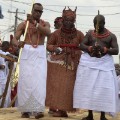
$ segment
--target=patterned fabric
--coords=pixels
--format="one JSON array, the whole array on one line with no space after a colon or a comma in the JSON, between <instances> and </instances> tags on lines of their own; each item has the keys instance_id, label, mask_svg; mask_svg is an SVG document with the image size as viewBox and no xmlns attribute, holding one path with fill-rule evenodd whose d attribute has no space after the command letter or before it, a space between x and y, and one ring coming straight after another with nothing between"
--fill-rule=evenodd
<instances>
[{"instance_id":1,"label":"patterned fabric","mask_svg":"<svg viewBox=\"0 0 120 120\"><path fill-rule=\"evenodd\" d=\"M44 112L45 106L44 106L38 102L38 99L37 101L35 97L31 95L29 98L30 99L26 99L28 100L24 103L24 105L19 107L18 109L23 112L27 112L25 111L30 112L32 112L30 111L35 112ZM31 105L31 103L32 103L32 104Z\"/></svg>"},{"instance_id":2,"label":"patterned fabric","mask_svg":"<svg viewBox=\"0 0 120 120\"><path fill-rule=\"evenodd\" d=\"M73 106L73 91L75 79L76 74L76 70L69 70L68 68L66 72L66 68L59 64L58 63L48 62L48 70L47 87L47 91L46 102L46 106L48 106L52 108L68 111L74 111Z\"/></svg>"}]
</instances>

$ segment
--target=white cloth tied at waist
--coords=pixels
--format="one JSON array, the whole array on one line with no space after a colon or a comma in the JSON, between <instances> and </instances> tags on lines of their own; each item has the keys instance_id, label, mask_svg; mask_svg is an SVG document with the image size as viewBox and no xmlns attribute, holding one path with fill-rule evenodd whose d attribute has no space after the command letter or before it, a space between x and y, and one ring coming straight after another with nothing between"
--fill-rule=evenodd
<instances>
[{"instance_id":1,"label":"white cloth tied at waist","mask_svg":"<svg viewBox=\"0 0 120 120\"><path fill-rule=\"evenodd\" d=\"M45 105L46 91L46 87L47 69L46 51L46 49L44 45L40 45L36 48L34 48L30 45L25 45L22 51L21 57L20 60L20 71L18 83L18 107L21 112L34 112L32 111L39 112L43 112L44 110Z\"/></svg>"},{"instance_id":2,"label":"white cloth tied at waist","mask_svg":"<svg viewBox=\"0 0 120 120\"><path fill-rule=\"evenodd\" d=\"M106 55L101 58L90 57L89 54L85 53L84 52L81 56L77 71L75 84L74 89L74 102L73 104L74 108L89 109L89 110L102 111L110 113L113 115L119 111L119 107L118 90L118 83L113 60L112 56L108 55Z\"/></svg>"},{"instance_id":3,"label":"white cloth tied at waist","mask_svg":"<svg viewBox=\"0 0 120 120\"><path fill-rule=\"evenodd\" d=\"M112 56L107 54L104 56L100 58L92 57L87 53L83 53L81 56L80 61L80 65L86 66L90 68L93 68L101 70L106 71L114 70L115 69L114 66L113 57Z\"/></svg>"}]
</instances>

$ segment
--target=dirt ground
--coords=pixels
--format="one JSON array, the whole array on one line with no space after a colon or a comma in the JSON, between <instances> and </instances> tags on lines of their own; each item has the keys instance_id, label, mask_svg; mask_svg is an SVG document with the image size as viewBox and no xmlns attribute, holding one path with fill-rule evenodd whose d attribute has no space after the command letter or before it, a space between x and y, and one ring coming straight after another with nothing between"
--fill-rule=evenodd
<instances>
[{"instance_id":1,"label":"dirt ground","mask_svg":"<svg viewBox=\"0 0 120 120\"><path fill-rule=\"evenodd\" d=\"M21 116L20 112L17 111L17 108L2 108L4 109L0 109L0 120L36 120L32 115L29 119L27 118L21 118ZM55 118L49 115L48 113L48 109L46 109L45 113L45 117L44 118L40 118L40 120L82 120L80 119L84 117L88 114L87 113L86 111L80 111L76 113L69 113L69 117L67 118ZM108 120L120 120L120 112L119 115L118 115L114 118L113 118L109 116L107 116ZM94 113L94 120L100 120L99 117L99 113Z\"/></svg>"}]
</instances>

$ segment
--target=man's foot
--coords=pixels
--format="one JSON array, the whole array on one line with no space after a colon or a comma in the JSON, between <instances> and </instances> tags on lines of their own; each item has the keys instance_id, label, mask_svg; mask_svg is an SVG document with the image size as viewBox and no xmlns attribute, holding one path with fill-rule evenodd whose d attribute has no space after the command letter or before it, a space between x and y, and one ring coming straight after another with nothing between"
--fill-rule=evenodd
<instances>
[{"instance_id":1,"label":"man's foot","mask_svg":"<svg viewBox=\"0 0 120 120\"><path fill-rule=\"evenodd\" d=\"M29 112L23 112L21 116L21 118L30 118Z\"/></svg>"},{"instance_id":2,"label":"man's foot","mask_svg":"<svg viewBox=\"0 0 120 120\"><path fill-rule=\"evenodd\" d=\"M58 110L60 111L55 111L57 112L53 113L53 117L68 117L68 115L66 111Z\"/></svg>"},{"instance_id":3,"label":"man's foot","mask_svg":"<svg viewBox=\"0 0 120 120\"><path fill-rule=\"evenodd\" d=\"M100 117L100 120L109 120L105 117Z\"/></svg>"},{"instance_id":4,"label":"man's foot","mask_svg":"<svg viewBox=\"0 0 120 120\"><path fill-rule=\"evenodd\" d=\"M90 117L88 116L81 119L82 120L94 120L93 117Z\"/></svg>"},{"instance_id":5,"label":"man's foot","mask_svg":"<svg viewBox=\"0 0 120 120\"><path fill-rule=\"evenodd\" d=\"M44 114L41 112L40 112L36 114L35 117L37 119L44 117Z\"/></svg>"}]
</instances>

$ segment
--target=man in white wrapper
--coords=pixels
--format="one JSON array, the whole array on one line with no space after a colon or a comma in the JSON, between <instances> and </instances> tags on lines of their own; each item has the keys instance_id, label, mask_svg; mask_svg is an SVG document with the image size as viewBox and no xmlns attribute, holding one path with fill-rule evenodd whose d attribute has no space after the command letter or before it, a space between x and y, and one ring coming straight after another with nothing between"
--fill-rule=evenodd
<instances>
[{"instance_id":1,"label":"man in white wrapper","mask_svg":"<svg viewBox=\"0 0 120 120\"><path fill-rule=\"evenodd\" d=\"M118 110L118 104L117 106L118 100L118 85L115 71L114 62L112 56L113 55L117 55L119 51L118 46L117 40L116 36L104 27L105 23L105 17L102 15L96 15L93 21L94 23L95 30L89 30L86 35L80 47L84 52L81 56L79 65L77 71L76 80L74 90L74 108L86 109L90 111L87 112L89 112L87 117L82 118L82 120L93 120L93 112L91 111L100 111L101 113L100 120L108 120L105 116L105 112L110 113L116 113Z\"/></svg>"},{"instance_id":2,"label":"man in white wrapper","mask_svg":"<svg viewBox=\"0 0 120 120\"><path fill-rule=\"evenodd\" d=\"M15 35L13 39L14 44L18 46L19 47L23 47L23 48L20 60L20 67L18 85L18 108L22 113L22 118L29 118L32 112L36 119L38 119L44 116L43 112L44 112L45 105L46 91L46 86L47 68L46 53L46 49L44 45L44 42L45 36L49 36L51 32L49 23L42 20L40 18L42 14L43 10L43 6L39 3L35 3L33 6L32 13L27 15L27 20L29 20L29 25L27 31L26 37L24 42L19 42L17 41L20 37L24 33L26 25L26 22L23 22L19 24Z\"/></svg>"},{"instance_id":3,"label":"man in white wrapper","mask_svg":"<svg viewBox=\"0 0 120 120\"><path fill-rule=\"evenodd\" d=\"M119 106L119 113L120 111L120 67L118 63L119 68L118 66L118 69L115 65L116 70L115 68L116 71L118 83L119 89L119 104L118 102Z\"/></svg>"},{"instance_id":4,"label":"man in white wrapper","mask_svg":"<svg viewBox=\"0 0 120 120\"><path fill-rule=\"evenodd\" d=\"M1 96L4 92L6 84L9 71L8 65L8 61L4 60L6 59L2 57L0 57L0 94ZM9 42L7 41L3 41L2 46L0 52L0 54L4 55L8 55L9 53L8 51L7 53L9 46ZM11 99L10 101L10 88L9 86L7 93L5 101L4 107L8 107L10 103ZM1 105L2 98L0 99L0 103Z\"/></svg>"}]
</instances>

